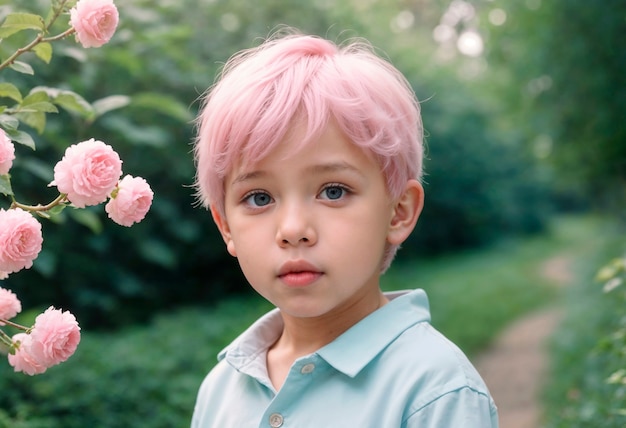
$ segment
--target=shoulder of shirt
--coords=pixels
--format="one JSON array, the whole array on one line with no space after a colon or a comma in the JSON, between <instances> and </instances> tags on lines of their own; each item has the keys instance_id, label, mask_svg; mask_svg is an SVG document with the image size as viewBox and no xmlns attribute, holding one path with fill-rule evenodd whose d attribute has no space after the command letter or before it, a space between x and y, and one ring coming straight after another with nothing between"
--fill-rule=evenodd
<instances>
[{"instance_id":1,"label":"shoulder of shirt","mask_svg":"<svg viewBox=\"0 0 626 428\"><path fill-rule=\"evenodd\" d=\"M458 377L466 380L467 384L472 387L484 388L484 384L476 369L461 349L429 323L421 323L413 326L405 331L396 342L398 358L407 364L423 367L430 367L449 377Z\"/></svg>"},{"instance_id":2,"label":"shoulder of shirt","mask_svg":"<svg viewBox=\"0 0 626 428\"><path fill-rule=\"evenodd\" d=\"M428 308L428 317L415 318L415 322L407 324L400 334L382 351L380 358L372 359L371 364L389 364L395 366L390 368L382 368L383 372L398 370L409 379L419 380L419 384L422 391L432 389L434 394L445 394L451 391L467 387L481 394L489 395L488 389L483 380L469 359L460 348L431 324L428 302L424 302L425 294L420 290L415 290L404 295L411 303L404 302L403 305L414 310ZM403 319L410 317L401 312Z\"/></svg>"}]
</instances>

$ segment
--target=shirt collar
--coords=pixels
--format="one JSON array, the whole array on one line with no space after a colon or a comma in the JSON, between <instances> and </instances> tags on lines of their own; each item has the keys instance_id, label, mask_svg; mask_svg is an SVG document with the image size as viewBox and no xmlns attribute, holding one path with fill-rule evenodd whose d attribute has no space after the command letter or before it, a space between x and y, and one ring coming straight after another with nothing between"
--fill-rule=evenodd
<instances>
[{"instance_id":1,"label":"shirt collar","mask_svg":"<svg viewBox=\"0 0 626 428\"><path fill-rule=\"evenodd\" d=\"M320 349L317 354L337 370L351 377L355 376L385 348L406 330L417 323L430 321L430 316L428 300L426 294L423 290L418 290L387 293L386 296L390 299L389 303L369 315L329 344ZM346 352L349 348L350 352Z\"/></svg>"},{"instance_id":2,"label":"shirt collar","mask_svg":"<svg viewBox=\"0 0 626 428\"><path fill-rule=\"evenodd\" d=\"M268 348L278 340L283 328L283 321L278 309L274 309L261 317L229 345L218 354L218 361L225 359L236 370L256 378L261 382L272 388L267 374L266 357Z\"/></svg>"},{"instance_id":3,"label":"shirt collar","mask_svg":"<svg viewBox=\"0 0 626 428\"><path fill-rule=\"evenodd\" d=\"M430 322L430 316L428 300L425 292L420 289L410 291L403 291L384 293L391 301L366 317L316 353L335 369L351 377L355 376L388 345L407 329L419 322ZM269 347L278 339L283 327L283 322L278 309L274 309L259 319L218 355L218 360L226 359L235 369L256 377L267 377L265 356Z\"/></svg>"}]
</instances>

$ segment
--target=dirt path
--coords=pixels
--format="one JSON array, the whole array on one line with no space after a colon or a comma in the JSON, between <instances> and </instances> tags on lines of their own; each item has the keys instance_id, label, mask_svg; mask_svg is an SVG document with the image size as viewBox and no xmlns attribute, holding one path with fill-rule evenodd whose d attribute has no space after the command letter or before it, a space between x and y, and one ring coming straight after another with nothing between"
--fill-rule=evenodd
<instances>
[{"instance_id":1,"label":"dirt path","mask_svg":"<svg viewBox=\"0 0 626 428\"><path fill-rule=\"evenodd\" d=\"M560 312L552 308L529 315L508 327L505 331L496 341L491 349L475 361L476 366L486 382L499 409L500 423L500 428L539 428L542 409L539 404L538 396L542 387L542 380L547 376L548 364L545 346L548 339L558 324L560 317Z\"/></svg>"},{"instance_id":2,"label":"dirt path","mask_svg":"<svg viewBox=\"0 0 626 428\"><path fill-rule=\"evenodd\" d=\"M556 308L548 308L526 316L506 328L486 353L478 357L474 362L478 370L485 380L499 409L500 428L540 428L542 409L540 403L540 394L549 369L549 361L546 347L547 341L559 324L562 312ZM570 263L568 258L561 256L548 260L543 266L542 272L545 277L553 281L555 286L564 286L571 282Z\"/></svg>"}]
</instances>

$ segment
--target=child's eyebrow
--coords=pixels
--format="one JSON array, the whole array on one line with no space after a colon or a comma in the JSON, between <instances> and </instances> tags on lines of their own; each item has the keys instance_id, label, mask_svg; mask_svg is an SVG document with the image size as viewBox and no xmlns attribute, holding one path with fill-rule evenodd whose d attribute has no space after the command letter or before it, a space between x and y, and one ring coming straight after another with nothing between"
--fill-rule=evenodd
<instances>
[{"instance_id":1,"label":"child's eyebrow","mask_svg":"<svg viewBox=\"0 0 626 428\"><path fill-rule=\"evenodd\" d=\"M360 170L347 162L341 161L339 162L332 162L313 165L306 168L306 173L316 174L338 172L346 171L363 176L364 174ZM253 171L245 172L237 176L231 181L231 185L233 185L250 180L266 177L270 175L269 172L262 170L255 170Z\"/></svg>"},{"instance_id":2,"label":"child's eyebrow","mask_svg":"<svg viewBox=\"0 0 626 428\"><path fill-rule=\"evenodd\" d=\"M312 167L307 168L308 172L315 173L320 173L337 172L346 171L358 174L359 176L364 174L357 168L349 163L344 161L338 162L333 162L315 165L310 166Z\"/></svg>"},{"instance_id":3,"label":"child's eyebrow","mask_svg":"<svg viewBox=\"0 0 626 428\"><path fill-rule=\"evenodd\" d=\"M246 172L241 174L237 176L232 180L231 185L234 185L238 183L266 176L268 175L268 173L264 171L257 170L257 171Z\"/></svg>"}]
</instances>

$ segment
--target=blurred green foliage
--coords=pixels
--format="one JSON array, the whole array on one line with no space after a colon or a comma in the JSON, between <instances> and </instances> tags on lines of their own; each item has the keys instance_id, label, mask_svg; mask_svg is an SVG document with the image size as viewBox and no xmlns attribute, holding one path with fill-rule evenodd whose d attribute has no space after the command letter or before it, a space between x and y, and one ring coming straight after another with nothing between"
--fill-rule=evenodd
<instances>
[{"instance_id":1,"label":"blurred green foliage","mask_svg":"<svg viewBox=\"0 0 626 428\"><path fill-rule=\"evenodd\" d=\"M626 387L624 365L626 357L626 318L624 312L626 298L623 283L609 293L605 282L596 280L597 267L616 254L625 254L623 225L616 225L613 220L605 220L605 228L608 232L588 241L588 256L586 262L575 265L576 282L566 290L565 319L552 340L551 377L544 394L545 428L582 428L592 426L600 426L608 428L620 428L626 426ZM623 278L623 272L616 278Z\"/></svg>"},{"instance_id":2,"label":"blurred green foliage","mask_svg":"<svg viewBox=\"0 0 626 428\"><path fill-rule=\"evenodd\" d=\"M624 300L619 293L602 296L601 286L593 280L594 273L609 260L624 255L624 223L626 211L626 123L623 118L626 105L626 4L618 0L599 3L574 0L533 1L499 4L506 12L508 23L491 31L493 42L487 58L503 70L503 84L517 83L520 91L503 91L503 105L510 121L521 120L529 126L519 128L531 147L552 170L556 189L570 196L560 201L567 204L582 195L597 209L609 213L621 223L613 231L613 239L602 238L601 246L596 240L589 240L587 262L577 267L577 285L569 289L565 323L555 337L552 381L547 385L546 427L585 427L590 426L623 427L626 422L626 391L623 380L624 356Z\"/></svg>"},{"instance_id":3,"label":"blurred green foliage","mask_svg":"<svg viewBox=\"0 0 626 428\"><path fill-rule=\"evenodd\" d=\"M507 21L505 25L492 28L490 49L487 55L493 65L507 72L503 84L518 84L517 91L503 91L502 96L510 120L516 120L535 150L544 151L550 163L558 169L555 179L560 188L583 193L602 209L609 209L623 217L626 198L626 123L624 116L626 105L626 4L620 0L593 2L581 0L522 1L497 5L506 11Z\"/></svg>"},{"instance_id":4,"label":"blurred green foliage","mask_svg":"<svg viewBox=\"0 0 626 428\"><path fill-rule=\"evenodd\" d=\"M551 211L551 169L536 160L518 123L501 118L502 98L521 90L513 86L505 93L497 83L504 81L502 67L488 67L481 73L460 78L461 71L480 65L480 60L459 55L448 61L438 60L438 47L432 40L432 30L448 5L444 2L354 2L288 0L246 1L206 0L200 1L130 0L119 3L121 22L113 41L102 48L83 50L69 40L57 49L50 65L38 68L35 78L7 75L19 85L43 84L74 90L90 102L111 95L131 96L130 104L91 121L65 112L50 117L45 132L37 138L37 152L20 146L12 173L16 195L29 204L49 199L51 168L68 145L93 137L112 145L124 161L124 170L146 178L156 192L153 207L144 221L128 230L111 223L100 209L89 209L101 220L102 232L93 234L81 218L62 218L63 224L44 222L44 249L32 269L10 276L3 285L16 291L26 307L53 305L74 311L84 328L111 328L149 319L156 312L184 303L214 302L229 294L249 291L235 260L228 256L207 211L194 207L193 181L194 168L191 150L199 96L211 85L222 63L237 50L254 45L283 23L339 41L358 35L368 38L404 72L421 100L427 137L426 206L417 230L400 253L400 259L487 244L506 235L541 231ZM44 7L46 0L37 0L32 7ZM2 13L16 6L3 6Z\"/></svg>"}]
</instances>

